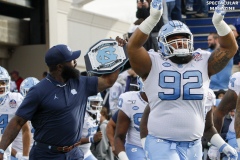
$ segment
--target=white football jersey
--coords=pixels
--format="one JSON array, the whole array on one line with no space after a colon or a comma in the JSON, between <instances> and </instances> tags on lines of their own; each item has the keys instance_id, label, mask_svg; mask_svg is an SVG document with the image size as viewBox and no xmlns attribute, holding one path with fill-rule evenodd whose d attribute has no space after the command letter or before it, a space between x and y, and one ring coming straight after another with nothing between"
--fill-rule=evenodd
<instances>
[{"instance_id":1,"label":"white football jersey","mask_svg":"<svg viewBox=\"0 0 240 160\"><path fill-rule=\"evenodd\" d=\"M207 96L206 94L205 109L205 119L206 117L207 112L211 110L212 108L212 106L216 105L216 96L213 91L213 90L209 88L208 91Z\"/></svg>"},{"instance_id":2,"label":"white football jersey","mask_svg":"<svg viewBox=\"0 0 240 160\"><path fill-rule=\"evenodd\" d=\"M129 118L131 122L126 136L126 143L127 143L141 147L142 147L140 137L140 127L139 129L141 119L143 114L144 110L148 103L142 99L142 98L139 91L128 91L130 92L126 92L120 95L118 105L119 109L123 111Z\"/></svg>"},{"instance_id":3,"label":"white football jersey","mask_svg":"<svg viewBox=\"0 0 240 160\"><path fill-rule=\"evenodd\" d=\"M151 70L147 78L144 82L144 86L148 99L151 110L148 121L148 130L151 135L164 139L176 141L190 141L199 139L203 136L205 117L205 99L208 92L209 84L210 82L208 74L208 60L211 54L210 52L199 49L193 52L193 58L188 64L178 64L174 63L169 59L162 58L161 54L154 52L149 52L152 63Z\"/></svg>"},{"instance_id":4,"label":"white football jersey","mask_svg":"<svg viewBox=\"0 0 240 160\"><path fill-rule=\"evenodd\" d=\"M23 148L22 135L22 129L21 129L17 136L12 143L12 148L14 148L17 152L21 152L21 153L23 152ZM30 121L26 122L29 123L29 126L31 130L31 137L30 148L32 147L33 143L33 136L34 130L32 126Z\"/></svg>"},{"instance_id":5,"label":"white football jersey","mask_svg":"<svg viewBox=\"0 0 240 160\"><path fill-rule=\"evenodd\" d=\"M228 88L234 91L235 91L236 94L239 95L240 89L240 72L237 72L233 74L230 78ZM235 118L233 118L229 126L229 131L236 133L235 132L234 126Z\"/></svg>"},{"instance_id":6,"label":"white football jersey","mask_svg":"<svg viewBox=\"0 0 240 160\"><path fill-rule=\"evenodd\" d=\"M116 81L113 86L109 89L109 105L111 110L117 109L117 105L119 96L123 93L125 88L124 89L123 85Z\"/></svg>"},{"instance_id":7,"label":"white football jersey","mask_svg":"<svg viewBox=\"0 0 240 160\"><path fill-rule=\"evenodd\" d=\"M0 104L0 131L1 137L6 127L10 121L15 115L15 113L18 108L22 102L23 98L21 94L19 93L13 92L11 92L5 96L3 100ZM13 145L11 145L5 150L4 155L4 160L10 160L11 158L11 146Z\"/></svg>"},{"instance_id":8,"label":"white football jersey","mask_svg":"<svg viewBox=\"0 0 240 160\"><path fill-rule=\"evenodd\" d=\"M87 138L85 137L94 136L92 135L96 134L98 127L98 125L100 121L100 113L101 112L97 113L97 119L93 119L88 113L87 110L85 114L83 129L82 132L82 138ZM90 149L91 143L85 143L87 144L80 145L79 147L83 152L85 156L87 153Z\"/></svg>"}]
</instances>

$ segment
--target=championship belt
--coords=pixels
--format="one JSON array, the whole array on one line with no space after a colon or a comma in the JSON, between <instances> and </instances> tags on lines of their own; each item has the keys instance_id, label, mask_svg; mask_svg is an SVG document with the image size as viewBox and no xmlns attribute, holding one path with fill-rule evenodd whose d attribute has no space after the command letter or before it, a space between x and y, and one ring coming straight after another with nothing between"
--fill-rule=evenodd
<instances>
[{"instance_id":1,"label":"championship belt","mask_svg":"<svg viewBox=\"0 0 240 160\"><path fill-rule=\"evenodd\" d=\"M128 56L125 51L125 47L126 45L123 47L118 46L118 42L112 39L103 39L98 42L91 47L84 57L86 66L87 72L98 74L106 74L111 73L115 71L121 67L125 65L125 64L128 60Z\"/></svg>"}]
</instances>

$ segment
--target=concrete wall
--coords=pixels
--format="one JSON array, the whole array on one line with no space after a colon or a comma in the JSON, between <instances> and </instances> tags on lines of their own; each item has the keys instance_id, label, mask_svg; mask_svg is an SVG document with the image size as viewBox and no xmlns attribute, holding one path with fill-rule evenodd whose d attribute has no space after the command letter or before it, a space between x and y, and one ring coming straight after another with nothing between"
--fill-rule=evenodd
<instances>
[{"instance_id":1,"label":"concrete wall","mask_svg":"<svg viewBox=\"0 0 240 160\"><path fill-rule=\"evenodd\" d=\"M8 64L8 71L10 72L14 70L15 70L19 71L20 75L24 78L26 78L30 76L33 77L40 79L42 78L42 73L45 71L47 71L47 68L44 61L44 55L46 51L47 50L46 45L28 45L30 46L25 46L17 47L9 59Z\"/></svg>"},{"instance_id":2,"label":"concrete wall","mask_svg":"<svg viewBox=\"0 0 240 160\"><path fill-rule=\"evenodd\" d=\"M81 71L85 70L84 56L90 47L98 41L102 39L119 36L121 36L128 31L129 27L130 27L130 23L124 22L117 19L95 14L84 10L80 7L76 7L72 5L72 0L51 0L49 2L50 8L58 6L56 11L56 8L49 10L49 22L51 23L49 29L49 45L52 46L56 44L63 43L67 44L74 50L82 50L81 56L78 60L78 67Z\"/></svg>"},{"instance_id":3,"label":"concrete wall","mask_svg":"<svg viewBox=\"0 0 240 160\"><path fill-rule=\"evenodd\" d=\"M47 7L49 9L45 12L49 15L46 19L46 29L47 27L46 35L47 39L46 40L47 44L41 45L15 46L10 54L8 48L4 48L0 43L0 56L4 57L5 59L0 58L0 64L10 71L14 70L18 70L23 78L30 76L34 76L41 79L42 72L47 70L44 60L44 56L48 48L54 45L64 43L62 44L67 44L74 50L81 50L82 52L81 57L77 60L78 64L77 68L81 71L85 71L84 55L93 44L102 39L111 37L114 38L117 36L121 36L129 30L130 24L126 22L119 21L119 20L104 16L97 15L84 10L79 7L74 7L72 4L72 0L47 0Z\"/></svg>"}]
</instances>

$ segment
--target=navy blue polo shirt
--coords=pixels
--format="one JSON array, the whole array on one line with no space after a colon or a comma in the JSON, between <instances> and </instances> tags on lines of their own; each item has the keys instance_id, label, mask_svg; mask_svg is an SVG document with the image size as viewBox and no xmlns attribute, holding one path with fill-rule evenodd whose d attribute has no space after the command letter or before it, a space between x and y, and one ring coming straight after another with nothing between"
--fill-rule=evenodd
<instances>
[{"instance_id":1,"label":"navy blue polo shirt","mask_svg":"<svg viewBox=\"0 0 240 160\"><path fill-rule=\"evenodd\" d=\"M80 76L79 79L71 79L64 84L60 84L49 75L47 77L31 88L16 113L16 115L21 117L27 120L31 120L33 126L35 130L34 135L34 140L39 142L48 144L56 146L67 146L72 145L78 141L79 141L81 137L87 100L88 96L97 95L98 77L92 77Z\"/></svg>"}]
</instances>

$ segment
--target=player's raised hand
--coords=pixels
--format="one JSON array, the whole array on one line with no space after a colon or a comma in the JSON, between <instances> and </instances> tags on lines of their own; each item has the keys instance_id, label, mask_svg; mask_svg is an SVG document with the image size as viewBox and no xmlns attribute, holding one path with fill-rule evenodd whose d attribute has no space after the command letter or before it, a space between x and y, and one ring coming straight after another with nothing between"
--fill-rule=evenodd
<instances>
[{"instance_id":1,"label":"player's raised hand","mask_svg":"<svg viewBox=\"0 0 240 160\"><path fill-rule=\"evenodd\" d=\"M152 8L159 10L162 10L163 9L162 0L153 0L151 3Z\"/></svg>"},{"instance_id":2,"label":"player's raised hand","mask_svg":"<svg viewBox=\"0 0 240 160\"><path fill-rule=\"evenodd\" d=\"M213 15L212 22L213 20L213 24L215 24L219 23L223 20L224 16L226 13L225 4L225 0L219 0L218 5L215 9L215 11Z\"/></svg>"},{"instance_id":3,"label":"player's raised hand","mask_svg":"<svg viewBox=\"0 0 240 160\"><path fill-rule=\"evenodd\" d=\"M230 33L231 31L230 27L225 23L223 19L224 19L224 15L226 14L225 1L226 0L219 0L218 5L216 8L214 13L212 19L213 24L216 29L219 36L224 36Z\"/></svg>"},{"instance_id":4,"label":"player's raised hand","mask_svg":"<svg viewBox=\"0 0 240 160\"><path fill-rule=\"evenodd\" d=\"M218 6L217 6L215 11L217 14L221 14L223 17L226 13L225 4L225 0L219 0Z\"/></svg>"},{"instance_id":5,"label":"player's raised hand","mask_svg":"<svg viewBox=\"0 0 240 160\"><path fill-rule=\"evenodd\" d=\"M160 18L162 15L163 11L163 7L162 0L154 0L151 2L150 9L150 16L154 17L152 18L160 19Z\"/></svg>"}]
</instances>

